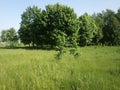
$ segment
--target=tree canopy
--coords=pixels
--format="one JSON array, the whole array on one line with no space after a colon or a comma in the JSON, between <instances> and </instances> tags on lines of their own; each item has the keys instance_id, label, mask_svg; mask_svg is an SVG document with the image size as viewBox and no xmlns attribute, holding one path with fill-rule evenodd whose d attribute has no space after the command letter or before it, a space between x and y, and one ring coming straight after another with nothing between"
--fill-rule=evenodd
<instances>
[{"instance_id":1,"label":"tree canopy","mask_svg":"<svg viewBox=\"0 0 120 90\"><path fill-rule=\"evenodd\" d=\"M34 46L35 45L37 41L36 42L39 33L37 33L41 28L40 27L41 19L40 21L41 17L40 19L41 14L41 10L36 6L32 6L34 7L28 7L25 12L24 11L21 17L22 20L21 23L19 31L20 38L23 43L26 44L32 44L33 48Z\"/></svg>"},{"instance_id":2,"label":"tree canopy","mask_svg":"<svg viewBox=\"0 0 120 90\"><path fill-rule=\"evenodd\" d=\"M75 46L77 42L77 36L79 28L79 24L76 13L75 13L73 9L67 6L63 5L56 3L58 4L52 5L48 5L46 6L46 10L41 11L37 6L29 7L27 8L25 12L23 12L22 17L21 25L19 30L19 34L22 42L25 44L31 44L32 42L33 48L35 44L36 46L46 44L44 45L56 46L60 45L64 46L68 45L69 46Z\"/></svg>"},{"instance_id":3,"label":"tree canopy","mask_svg":"<svg viewBox=\"0 0 120 90\"><path fill-rule=\"evenodd\" d=\"M90 16L86 13L85 14L79 17L80 25L81 29L80 27L79 34L79 45L82 46L91 45L93 40L97 35L98 33L98 29L95 23L95 20ZM95 40L94 42L96 42Z\"/></svg>"},{"instance_id":4,"label":"tree canopy","mask_svg":"<svg viewBox=\"0 0 120 90\"><path fill-rule=\"evenodd\" d=\"M111 11L113 10L108 9L105 11L100 12L102 13L94 13L93 15L89 15L86 13L78 17L76 13L75 14L74 9L68 6L57 3L58 4L50 5L51 4L47 5L46 6L44 10L42 10L36 6L30 7L29 7L22 13L21 18L20 28L18 31L19 37L22 43L26 45L29 45L33 47L43 47L47 48L48 47L53 48L57 46L68 47L84 46L93 45L120 45L120 10L119 8L117 12ZM18 37L14 29L15 28L12 28L8 30L3 30L1 33L1 41L5 42L14 41L17 39L18 39Z\"/></svg>"},{"instance_id":5,"label":"tree canopy","mask_svg":"<svg viewBox=\"0 0 120 90\"><path fill-rule=\"evenodd\" d=\"M56 3L58 4L52 5L48 5L46 6L47 20L47 33L50 33L46 36L50 37L48 38L49 40L49 44L53 45L57 45L64 44L64 46L68 45L69 46L74 46L76 44L78 31L79 29L79 24L76 13L75 13L73 9L67 6L63 5Z\"/></svg>"}]
</instances>

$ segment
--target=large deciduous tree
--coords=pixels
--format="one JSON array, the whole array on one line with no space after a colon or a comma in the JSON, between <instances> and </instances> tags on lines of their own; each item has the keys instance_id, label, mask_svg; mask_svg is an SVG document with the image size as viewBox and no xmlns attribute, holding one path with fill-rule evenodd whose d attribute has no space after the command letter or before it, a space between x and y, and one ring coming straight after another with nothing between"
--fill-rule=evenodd
<instances>
[{"instance_id":1,"label":"large deciduous tree","mask_svg":"<svg viewBox=\"0 0 120 90\"><path fill-rule=\"evenodd\" d=\"M97 35L98 31L98 29L93 18L86 13L85 14L79 17L80 24L79 37L78 41L80 46L84 46L93 44L93 42L92 42L96 35Z\"/></svg>"},{"instance_id":2,"label":"large deciduous tree","mask_svg":"<svg viewBox=\"0 0 120 90\"><path fill-rule=\"evenodd\" d=\"M47 28L46 28L48 43L53 46L59 45L62 44L64 46L72 46L76 45L78 31L79 29L79 24L76 13L75 13L73 9L67 6L59 4L58 2L57 4L53 5L48 5L46 6L47 20Z\"/></svg>"},{"instance_id":3,"label":"large deciduous tree","mask_svg":"<svg viewBox=\"0 0 120 90\"><path fill-rule=\"evenodd\" d=\"M31 42L34 48L34 45L49 45L53 47L54 46L60 46L58 45L67 46L72 46L72 47L77 45L76 40L77 42L77 36L79 28L79 22L77 18L77 16L73 9L67 6L63 5L56 3L58 4L52 5L47 5L45 10L42 11L35 6L31 7L28 7L24 13L23 11L21 25L19 30L19 34L22 42L25 44L31 44Z\"/></svg>"},{"instance_id":4,"label":"large deciduous tree","mask_svg":"<svg viewBox=\"0 0 120 90\"><path fill-rule=\"evenodd\" d=\"M32 44L33 48L38 42L38 38L40 37L41 23L41 10L36 6L32 6L34 7L28 7L25 12L23 12L21 19L22 19L19 31L19 35L21 40L24 44Z\"/></svg>"},{"instance_id":5,"label":"large deciduous tree","mask_svg":"<svg viewBox=\"0 0 120 90\"><path fill-rule=\"evenodd\" d=\"M105 43L107 45L120 45L120 23L116 16L115 12L111 10L105 10L107 11L103 12L104 17L102 18L104 18L104 22L105 24L103 30L103 43Z\"/></svg>"}]
</instances>

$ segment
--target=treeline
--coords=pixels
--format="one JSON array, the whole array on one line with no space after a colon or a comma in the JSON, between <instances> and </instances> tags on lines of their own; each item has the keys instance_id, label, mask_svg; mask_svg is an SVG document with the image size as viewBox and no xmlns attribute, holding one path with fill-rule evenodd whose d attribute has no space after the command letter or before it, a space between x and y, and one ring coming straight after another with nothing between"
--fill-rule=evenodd
<instances>
[{"instance_id":1,"label":"treeline","mask_svg":"<svg viewBox=\"0 0 120 90\"><path fill-rule=\"evenodd\" d=\"M44 46L53 48L56 46L73 47L80 46L99 45L120 45L120 9L115 13L114 11L110 10L103 11L103 12L91 15L91 16L86 13L82 15L79 17L78 18L76 13L75 13L73 8L57 3L58 4L52 5L47 5L45 8L45 10L42 10L36 6L30 7L29 6L21 16L22 21L21 21L20 25L20 29L18 30L18 34L20 39L23 44L27 45L31 45L34 47L44 47Z\"/></svg>"}]
</instances>

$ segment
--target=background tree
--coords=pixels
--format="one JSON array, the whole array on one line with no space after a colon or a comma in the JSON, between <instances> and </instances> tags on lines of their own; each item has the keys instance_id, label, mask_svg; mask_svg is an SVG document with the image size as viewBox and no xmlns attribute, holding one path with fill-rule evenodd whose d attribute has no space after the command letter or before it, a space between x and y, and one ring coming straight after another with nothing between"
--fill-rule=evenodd
<instances>
[{"instance_id":1,"label":"background tree","mask_svg":"<svg viewBox=\"0 0 120 90\"><path fill-rule=\"evenodd\" d=\"M2 30L1 33L1 41L4 42L8 41L7 38L7 31L6 30Z\"/></svg>"},{"instance_id":2,"label":"background tree","mask_svg":"<svg viewBox=\"0 0 120 90\"><path fill-rule=\"evenodd\" d=\"M1 34L1 38L2 42L17 42L18 40L18 36L14 28L9 28L11 29L3 30L2 30Z\"/></svg>"},{"instance_id":3,"label":"background tree","mask_svg":"<svg viewBox=\"0 0 120 90\"><path fill-rule=\"evenodd\" d=\"M93 43L95 43L97 45L102 43L102 41L101 41L103 37L103 32L104 22L103 15L100 13L95 14L95 12L92 16L92 17L95 21L98 31L94 38L93 39Z\"/></svg>"},{"instance_id":4,"label":"background tree","mask_svg":"<svg viewBox=\"0 0 120 90\"><path fill-rule=\"evenodd\" d=\"M78 41L80 46L84 46L94 44L92 42L96 35L97 35L98 31L98 29L95 22L93 18L86 13L85 14L79 17L80 24L79 37Z\"/></svg>"},{"instance_id":5,"label":"background tree","mask_svg":"<svg viewBox=\"0 0 120 90\"><path fill-rule=\"evenodd\" d=\"M104 22L105 24L103 30L103 40L102 38L103 43L105 43L107 45L120 45L120 23L116 16L115 12L111 10L106 10L106 12L103 12L104 17L102 18L104 18Z\"/></svg>"},{"instance_id":6,"label":"background tree","mask_svg":"<svg viewBox=\"0 0 120 90\"><path fill-rule=\"evenodd\" d=\"M117 12L116 16L119 22L120 22L120 7Z\"/></svg>"}]
</instances>

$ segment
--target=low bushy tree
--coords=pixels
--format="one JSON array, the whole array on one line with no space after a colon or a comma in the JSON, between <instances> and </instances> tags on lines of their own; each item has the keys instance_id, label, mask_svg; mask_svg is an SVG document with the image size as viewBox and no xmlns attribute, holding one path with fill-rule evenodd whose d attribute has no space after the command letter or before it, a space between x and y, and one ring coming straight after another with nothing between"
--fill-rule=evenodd
<instances>
[{"instance_id":1,"label":"low bushy tree","mask_svg":"<svg viewBox=\"0 0 120 90\"><path fill-rule=\"evenodd\" d=\"M3 30L2 29L1 36L1 41L4 42L17 42L18 40L18 36L14 28L9 28L11 29Z\"/></svg>"}]
</instances>

